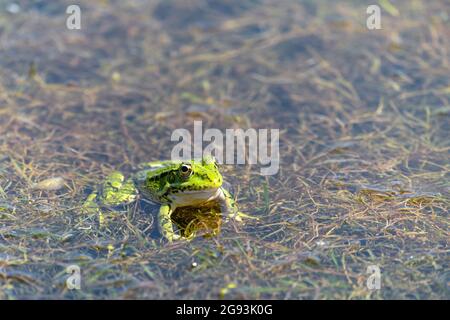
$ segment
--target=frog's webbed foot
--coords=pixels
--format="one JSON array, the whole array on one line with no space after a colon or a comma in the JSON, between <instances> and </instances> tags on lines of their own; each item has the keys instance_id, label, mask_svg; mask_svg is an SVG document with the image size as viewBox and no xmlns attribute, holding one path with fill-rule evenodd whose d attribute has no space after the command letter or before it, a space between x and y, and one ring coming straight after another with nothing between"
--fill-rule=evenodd
<instances>
[{"instance_id":1,"label":"frog's webbed foot","mask_svg":"<svg viewBox=\"0 0 450 320\"><path fill-rule=\"evenodd\" d=\"M171 214L173 213L173 209L167 204L163 204L165 205L161 205L159 212L158 219L159 229L161 234L170 242L181 239L181 236L174 231L173 227L173 223L171 219Z\"/></svg>"},{"instance_id":2,"label":"frog's webbed foot","mask_svg":"<svg viewBox=\"0 0 450 320\"><path fill-rule=\"evenodd\" d=\"M98 195L97 191L93 191L87 198L83 204L81 208L82 212L85 213L89 214L90 213L96 213L99 211L99 207L97 203L97 199Z\"/></svg>"},{"instance_id":3,"label":"frog's webbed foot","mask_svg":"<svg viewBox=\"0 0 450 320\"><path fill-rule=\"evenodd\" d=\"M234 219L235 221L242 222L244 217L245 218L258 219L257 217L253 217L243 213L239 211L239 209L234 199L228 191L224 188L220 188L221 192L221 194L219 197L220 204L222 212L226 217L227 221L229 219Z\"/></svg>"}]
</instances>

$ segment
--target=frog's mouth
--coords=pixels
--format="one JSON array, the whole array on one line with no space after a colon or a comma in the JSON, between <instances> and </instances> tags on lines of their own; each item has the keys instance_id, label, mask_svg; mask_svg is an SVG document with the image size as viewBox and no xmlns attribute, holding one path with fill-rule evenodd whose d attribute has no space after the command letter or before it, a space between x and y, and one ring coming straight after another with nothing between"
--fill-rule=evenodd
<instances>
[{"instance_id":1,"label":"frog's mouth","mask_svg":"<svg viewBox=\"0 0 450 320\"><path fill-rule=\"evenodd\" d=\"M174 193L170 195L173 204L180 207L185 206L192 206L201 204L206 202L211 201L221 196L222 192L220 188L207 188L209 189L195 190L187 190L180 192Z\"/></svg>"}]
</instances>

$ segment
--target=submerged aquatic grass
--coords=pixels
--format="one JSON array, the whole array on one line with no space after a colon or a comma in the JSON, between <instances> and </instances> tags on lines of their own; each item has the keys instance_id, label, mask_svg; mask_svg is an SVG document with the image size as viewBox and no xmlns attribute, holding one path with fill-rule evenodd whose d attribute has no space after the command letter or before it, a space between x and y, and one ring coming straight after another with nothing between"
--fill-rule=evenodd
<instances>
[{"instance_id":1,"label":"submerged aquatic grass","mask_svg":"<svg viewBox=\"0 0 450 320\"><path fill-rule=\"evenodd\" d=\"M20 13L0 13L0 299L34 298L125 299L273 298L286 299L449 299L448 284L450 178L450 101L449 24L443 3L414 1L379 2L387 14L382 16L383 30L370 31L365 28L365 6L358 1L293 1L279 2L266 0L241 2L194 0L188 5L183 1L81 2L85 21L81 31L66 30L62 20L68 1L38 5L22 0ZM81 206L87 194L115 169L131 174L141 162L170 158L170 134L177 128L192 129L193 120L202 120L204 128L279 128L281 165L277 176L262 177L257 166L222 166L223 176L232 187L241 211L260 219L248 219L245 224L209 221L211 231L188 242L162 242L155 223L157 207L141 203L101 217L95 213L83 213ZM66 289L66 267L75 264L81 268L81 290ZM367 289L367 266L376 265L381 268L382 284L380 291ZM180 225L189 233L192 226L181 218Z\"/></svg>"}]
</instances>

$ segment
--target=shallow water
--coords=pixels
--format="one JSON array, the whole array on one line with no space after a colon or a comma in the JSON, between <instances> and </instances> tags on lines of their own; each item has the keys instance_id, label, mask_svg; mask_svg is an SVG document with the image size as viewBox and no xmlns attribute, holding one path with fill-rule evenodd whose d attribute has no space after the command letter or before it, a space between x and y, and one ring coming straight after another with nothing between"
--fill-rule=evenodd
<instances>
[{"instance_id":1,"label":"shallow water","mask_svg":"<svg viewBox=\"0 0 450 320\"><path fill-rule=\"evenodd\" d=\"M82 12L82 30L67 30L65 10L71 1L4 1L0 1L0 299L61 298L90 299L119 298L186 299L215 298L322 299L450 299L448 290L450 175L450 30L449 1L396 1L393 7L380 0L382 30L367 30L365 1L207 1L79 1ZM83 214L80 207L87 194L114 168L130 175L140 162L168 159L175 144L170 138L177 127L193 131L193 120L201 120L204 128L280 129L280 171L274 176L261 176L259 165L224 165L221 169L243 212L259 218L242 223L218 223L218 234L170 244L160 239L155 223L157 207L141 203L106 215L101 225L96 214ZM81 290L67 290L66 266L79 265L81 273ZM367 287L369 265L381 268L381 289L372 291Z\"/></svg>"}]
</instances>

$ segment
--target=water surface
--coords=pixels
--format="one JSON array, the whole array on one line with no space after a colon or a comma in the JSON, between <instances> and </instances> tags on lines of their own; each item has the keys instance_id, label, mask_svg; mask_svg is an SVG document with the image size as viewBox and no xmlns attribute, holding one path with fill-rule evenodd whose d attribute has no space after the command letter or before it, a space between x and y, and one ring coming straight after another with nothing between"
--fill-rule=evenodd
<instances>
[{"instance_id":1,"label":"water surface","mask_svg":"<svg viewBox=\"0 0 450 320\"><path fill-rule=\"evenodd\" d=\"M261 299L448 299L450 151L450 32L449 1L395 1L395 7L382 0L382 30L366 29L366 8L374 1L227 1L103 1L79 1L82 12L82 30L67 30L65 9L72 1L16 1L0 1L0 299L46 298L91 299L119 298L184 299L248 298ZM193 129L193 120L202 120L204 128L267 128L280 129L281 168L277 176L261 176L259 166L223 166L223 174L233 189L242 211L260 218L243 224L223 223L217 236L197 238L190 242L166 244L156 231L155 208L130 207L128 212L107 215L101 226L97 214L85 215L79 209L88 192L115 168L130 174L140 162L167 159L174 145L169 139L175 128ZM81 268L81 290L67 290L65 267L75 264ZM370 291L366 285L369 265L381 268L382 289ZM55 187L36 188L36 183L60 176Z\"/></svg>"}]
</instances>

